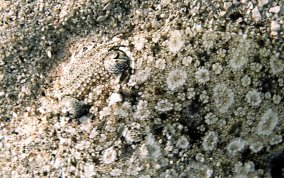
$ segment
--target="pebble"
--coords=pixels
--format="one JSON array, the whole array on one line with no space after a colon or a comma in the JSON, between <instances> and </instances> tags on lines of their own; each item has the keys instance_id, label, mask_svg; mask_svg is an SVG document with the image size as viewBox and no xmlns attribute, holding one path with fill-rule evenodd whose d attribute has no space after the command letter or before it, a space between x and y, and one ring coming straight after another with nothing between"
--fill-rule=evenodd
<instances>
[{"instance_id":1,"label":"pebble","mask_svg":"<svg viewBox=\"0 0 284 178\"><path fill-rule=\"evenodd\" d=\"M91 119L91 116L83 116L78 119L80 123L82 123L86 122Z\"/></svg>"},{"instance_id":2,"label":"pebble","mask_svg":"<svg viewBox=\"0 0 284 178\"><path fill-rule=\"evenodd\" d=\"M233 0L233 4L237 6L241 3L237 0Z\"/></svg>"},{"instance_id":3,"label":"pebble","mask_svg":"<svg viewBox=\"0 0 284 178\"><path fill-rule=\"evenodd\" d=\"M101 22L105 20L108 16L106 15L102 15L104 16L99 16L97 19L98 22Z\"/></svg>"},{"instance_id":4,"label":"pebble","mask_svg":"<svg viewBox=\"0 0 284 178\"><path fill-rule=\"evenodd\" d=\"M224 4L224 8L228 10L232 5L232 3L230 2L225 2Z\"/></svg>"},{"instance_id":5,"label":"pebble","mask_svg":"<svg viewBox=\"0 0 284 178\"><path fill-rule=\"evenodd\" d=\"M275 7L271 7L269 10L269 12L277 14L280 10L280 6L273 6Z\"/></svg>"},{"instance_id":6,"label":"pebble","mask_svg":"<svg viewBox=\"0 0 284 178\"><path fill-rule=\"evenodd\" d=\"M247 7L248 9L252 10L254 5L253 4L252 2L248 2Z\"/></svg>"},{"instance_id":7,"label":"pebble","mask_svg":"<svg viewBox=\"0 0 284 178\"><path fill-rule=\"evenodd\" d=\"M3 60L1 58L0 60L0 66L3 66L5 64Z\"/></svg>"},{"instance_id":8,"label":"pebble","mask_svg":"<svg viewBox=\"0 0 284 178\"><path fill-rule=\"evenodd\" d=\"M112 1L110 0L102 0L102 3L105 4L110 3Z\"/></svg>"},{"instance_id":9,"label":"pebble","mask_svg":"<svg viewBox=\"0 0 284 178\"><path fill-rule=\"evenodd\" d=\"M52 56L51 55L51 51L49 50L47 51L47 55L50 59Z\"/></svg>"},{"instance_id":10,"label":"pebble","mask_svg":"<svg viewBox=\"0 0 284 178\"><path fill-rule=\"evenodd\" d=\"M105 5L103 9L105 11L109 11L112 7L112 3L109 3Z\"/></svg>"},{"instance_id":11,"label":"pebble","mask_svg":"<svg viewBox=\"0 0 284 178\"><path fill-rule=\"evenodd\" d=\"M121 102L123 99L122 95L117 93L112 93L109 99L109 106L110 106L118 102Z\"/></svg>"},{"instance_id":12,"label":"pebble","mask_svg":"<svg viewBox=\"0 0 284 178\"><path fill-rule=\"evenodd\" d=\"M252 15L253 19L257 22L261 20L261 15L258 8L259 7L255 7L252 11Z\"/></svg>"},{"instance_id":13,"label":"pebble","mask_svg":"<svg viewBox=\"0 0 284 178\"><path fill-rule=\"evenodd\" d=\"M5 96L5 92L3 91L0 92L0 97Z\"/></svg>"},{"instance_id":14,"label":"pebble","mask_svg":"<svg viewBox=\"0 0 284 178\"><path fill-rule=\"evenodd\" d=\"M155 29L159 29L161 26L161 24L156 20L158 19L153 19L152 21L152 25Z\"/></svg>"},{"instance_id":15,"label":"pebble","mask_svg":"<svg viewBox=\"0 0 284 178\"><path fill-rule=\"evenodd\" d=\"M258 0L258 4L259 8L260 8L267 4L268 2L268 0Z\"/></svg>"},{"instance_id":16,"label":"pebble","mask_svg":"<svg viewBox=\"0 0 284 178\"><path fill-rule=\"evenodd\" d=\"M272 21L271 24L271 35L273 35L273 36L278 34L278 32L280 29L280 24L276 21Z\"/></svg>"}]
</instances>

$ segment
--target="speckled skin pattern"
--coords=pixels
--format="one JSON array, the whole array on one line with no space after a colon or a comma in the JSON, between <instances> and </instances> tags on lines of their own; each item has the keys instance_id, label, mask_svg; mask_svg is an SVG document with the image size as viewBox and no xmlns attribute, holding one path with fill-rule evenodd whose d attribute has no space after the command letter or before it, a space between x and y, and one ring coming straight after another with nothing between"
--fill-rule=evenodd
<instances>
[{"instance_id":1,"label":"speckled skin pattern","mask_svg":"<svg viewBox=\"0 0 284 178\"><path fill-rule=\"evenodd\" d=\"M149 1L119 0L86 0L70 1L52 0L40 1L0 1L0 173L0 177L92 177L176 178L201 177L213 178L234 177L284 177L283 157L284 149L283 133L284 123L284 85L283 0L232 1L208 0L157 0ZM119 47L123 52L118 55L114 54ZM119 72L126 70L121 76Z\"/></svg>"},{"instance_id":2,"label":"speckled skin pattern","mask_svg":"<svg viewBox=\"0 0 284 178\"><path fill-rule=\"evenodd\" d=\"M80 54L75 55L73 59L69 62L64 70L63 74L60 81L61 87L61 91L63 95L70 95L76 97L82 97L89 94L95 86L101 86L105 89L103 91L107 92L110 87L111 89L110 82L114 77L104 66L104 61L110 57L109 50L119 43L108 43L110 44L105 44L98 47L94 47L92 46L88 49Z\"/></svg>"}]
</instances>

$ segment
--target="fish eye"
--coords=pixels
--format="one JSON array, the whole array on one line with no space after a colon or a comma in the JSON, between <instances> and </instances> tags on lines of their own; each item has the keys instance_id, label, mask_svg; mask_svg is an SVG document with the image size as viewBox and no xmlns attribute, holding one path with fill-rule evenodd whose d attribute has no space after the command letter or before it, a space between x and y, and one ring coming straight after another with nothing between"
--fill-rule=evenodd
<instances>
[{"instance_id":1,"label":"fish eye","mask_svg":"<svg viewBox=\"0 0 284 178\"><path fill-rule=\"evenodd\" d=\"M113 50L112 52L111 50L104 63L104 65L105 69L110 73L117 75L124 73L129 67L129 59L127 55L124 52L120 51L116 50L118 51Z\"/></svg>"}]
</instances>

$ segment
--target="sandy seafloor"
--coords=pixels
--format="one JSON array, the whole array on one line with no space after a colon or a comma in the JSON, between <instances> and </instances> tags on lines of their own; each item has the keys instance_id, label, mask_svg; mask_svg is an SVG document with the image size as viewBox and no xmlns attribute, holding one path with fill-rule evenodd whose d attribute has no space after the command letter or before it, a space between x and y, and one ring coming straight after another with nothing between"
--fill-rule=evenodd
<instances>
[{"instance_id":1,"label":"sandy seafloor","mask_svg":"<svg viewBox=\"0 0 284 178\"><path fill-rule=\"evenodd\" d=\"M150 1L134 0L9 0L1 0L0 6L0 177L102 177L173 178L235 177L239 178L270 177L276 178L284 177L284 146L283 142L284 126L284 42L284 4L283 0L154 0Z\"/></svg>"}]
</instances>

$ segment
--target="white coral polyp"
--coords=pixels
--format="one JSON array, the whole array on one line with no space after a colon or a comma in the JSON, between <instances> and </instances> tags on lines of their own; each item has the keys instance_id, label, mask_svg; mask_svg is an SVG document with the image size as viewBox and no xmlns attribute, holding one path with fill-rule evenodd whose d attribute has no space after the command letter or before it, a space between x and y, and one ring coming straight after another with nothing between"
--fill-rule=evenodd
<instances>
[{"instance_id":1,"label":"white coral polyp","mask_svg":"<svg viewBox=\"0 0 284 178\"><path fill-rule=\"evenodd\" d=\"M169 72L168 76L166 80L166 83L169 89L172 90L172 91L177 89L181 87L186 81L187 75L186 71L179 69L175 69L177 70L174 70L170 72Z\"/></svg>"},{"instance_id":2,"label":"white coral polyp","mask_svg":"<svg viewBox=\"0 0 284 178\"><path fill-rule=\"evenodd\" d=\"M166 67L166 61L163 59L158 59L155 64L155 67L161 70L164 70Z\"/></svg>"},{"instance_id":3,"label":"white coral polyp","mask_svg":"<svg viewBox=\"0 0 284 178\"><path fill-rule=\"evenodd\" d=\"M261 142L254 142L256 143L252 143L249 148L255 153L259 152L263 147L263 143Z\"/></svg>"},{"instance_id":4,"label":"white coral polyp","mask_svg":"<svg viewBox=\"0 0 284 178\"><path fill-rule=\"evenodd\" d=\"M239 138L237 138L235 139L228 144L227 149L228 153L234 156L235 155L239 152L243 150L246 144L246 143L243 139Z\"/></svg>"},{"instance_id":5,"label":"white coral polyp","mask_svg":"<svg viewBox=\"0 0 284 178\"><path fill-rule=\"evenodd\" d=\"M114 177L117 176L122 176L120 175L124 172L120 169L114 168L116 169L112 169L112 172L111 170L110 175Z\"/></svg>"},{"instance_id":6,"label":"white coral polyp","mask_svg":"<svg viewBox=\"0 0 284 178\"><path fill-rule=\"evenodd\" d=\"M245 38L243 38L238 42L238 46L237 47L232 49L231 52L231 58L229 62L230 67L234 70L232 71L236 71L242 69L248 62L250 57L249 53L250 55L252 52L251 50L253 49L252 42L249 40Z\"/></svg>"},{"instance_id":7,"label":"white coral polyp","mask_svg":"<svg viewBox=\"0 0 284 178\"><path fill-rule=\"evenodd\" d=\"M253 91L249 91L246 96L247 102L248 102L250 106L255 106L255 107L259 106L262 101L261 97L260 92L255 91L257 90L251 90Z\"/></svg>"},{"instance_id":8,"label":"white coral polyp","mask_svg":"<svg viewBox=\"0 0 284 178\"><path fill-rule=\"evenodd\" d=\"M109 96L109 101L108 105L110 106L118 102L121 102L123 99L121 94L117 93L112 93L110 97Z\"/></svg>"},{"instance_id":9,"label":"white coral polyp","mask_svg":"<svg viewBox=\"0 0 284 178\"><path fill-rule=\"evenodd\" d=\"M176 146L182 149L187 149L189 146L189 142L187 138L183 136L181 136L178 140Z\"/></svg>"},{"instance_id":10,"label":"white coral polyp","mask_svg":"<svg viewBox=\"0 0 284 178\"><path fill-rule=\"evenodd\" d=\"M260 135L268 135L272 134L273 130L274 130L278 123L278 120L279 118L277 113L272 111L272 109L268 109L262 116L260 121L257 127L257 134Z\"/></svg>"},{"instance_id":11,"label":"white coral polyp","mask_svg":"<svg viewBox=\"0 0 284 178\"><path fill-rule=\"evenodd\" d=\"M278 58L277 56L273 56L270 60L270 66L272 75L273 74L275 74L283 72L284 68L284 64L282 60L278 59Z\"/></svg>"},{"instance_id":12,"label":"white coral polyp","mask_svg":"<svg viewBox=\"0 0 284 178\"><path fill-rule=\"evenodd\" d=\"M147 41L144 36L139 35L135 35L137 36L134 36L134 47L139 51L143 49L145 44L146 42L147 44Z\"/></svg>"},{"instance_id":13,"label":"white coral polyp","mask_svg":"<svg viewBox=\"0 0 284 178\"><path fill-rule=\"evenodd\" d=\"M150 67L146 67L145 69L138 72L137 73L137 74L131 76L128 83L130 87L131 86L135 86L136 84L140 84L144 82L150 77L152 72L151 73L151 69Z\"/></svg>"},{"instance_id":14,"label":"white coral polyp","mask_svg":"<svg viewBox=\"0 0 284 178\"><path fill-rule=\"evenodd\" d=\"M210 79L210 74L208 70L203 67L199 68L198 69L195 73L195 77L198 82L201 83L205 83L209 81Z\"/></svg>"},{"instance_id":15,"label":"white coral polyp","mask_svg":"<svg viewBox=\"0 0 284 178\"><path fill-rule=\"evenodd\" d=\"M191 56L186 56L188 57L185 57L182 59L182 63L184 66L188 66L192 63L193 59Z\"/></svg>"},{"instance_id":16,"label":"white coral polyp","mask_svg":"<svg viewBox=\"0 0 284 178\"><path fill-rule=\"evenodd\" d=\"M241 56L235 55L237 56L233 56L232 58L229 62L230 66L235 70L242 68L248 61L247 57L245 56Z\"/></svg>"},{"instance_id":17,"label":"white coral polyp","mask_svg":"<svg viewBox=\"0 0 284 178\"><path fill-rule=\"evenodd\" d=\"M117 155L116 150L115 151L112 147L107 149L106 149L103 154L103 157L102 158L104 163L107 164L113 163L116 159Z\"/></svg>"},{"instance_id":18,"label":"white coral polyp","mask_svg":"<svg viewBox=\"0 0 284 178\"><path fill-rule=\"evenodd\" d=\"M145 119L149 117L151 113L149 109L148 108L148 102L146 101L140 100L137 106L137 110L134 114L134 117L140 119Z\"/></svg>"},{"instance_id":19,"label":"white coral polyp","mask_svg":"<svg viewBox=\"0 0 284 178\"><path fill-rule=\"evenodd\" d=\"M159 101L156 106L155 109L161 112L165 112L169 111L173 109L173 104L166 99Z\"/></svg>"},{"instance_id":20,"label":"white coral polyp","mask_svg":"<svg viewBox=\"0 0 284 178\"><path fill-rule=\"evenodd\" d=\"M170 52L175 53L176 53L181 50L181 49L184 45L183 37L181 31L177 30L173 30L175 31L170 32L170 37L168 41L168 48Z\"/></svg>"},{"instance_id":21,"label":"white coral polyp","mask_svg":"<svg viewBox=\"0 0 284 178\"><path fill-rule=\"evenodd\" d=\"M208 133L205 137L203 141L202 145L204 149L204 150L209 151L213 150L216 146L218 141L218 134L216 132L212 131Z\"/></svg>"},{"instance_id":22,"label":"white coral polyp","mask_svg":"<svg viewBox=\"0 0 284 178\"><path fill-rule=\"evenodd\" d=\"M215 103L220 112L223 113L227 112L228 110L234 102L234 94L232 90L228 88L227 87L224 83L216 85L214 89L213 90L213 95Z\"/></svg>"},{"instance_id":23,"label":"white coral polyp","mask_svg":"<svg viewBox=\"0 0 284 178\"><path fill-rule=\"evenodd\" d=\"M84 173L86 177L91 177L96 175L96 173L95 169L94 164L88 163L86 163L84 167Z\"/></svg>"},{"instance_id":24,"label":"white coral polyp","mask_svg":"<svg viewBox=\"0 0 284 178\"><path fill-rule=\"evenodd\" d=\"M153 135L154 134L149 134L147 137L146 142L146 146L148 154L148 156L155 158L158 158L161 154L161 148L160 146L156 141Z\"/></svg>"}]
</instances>

